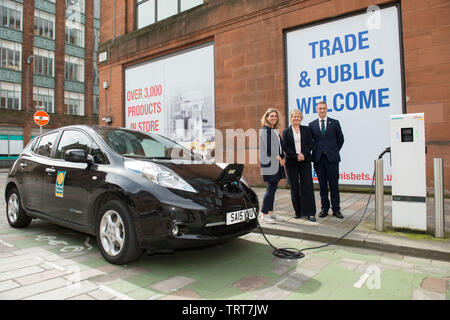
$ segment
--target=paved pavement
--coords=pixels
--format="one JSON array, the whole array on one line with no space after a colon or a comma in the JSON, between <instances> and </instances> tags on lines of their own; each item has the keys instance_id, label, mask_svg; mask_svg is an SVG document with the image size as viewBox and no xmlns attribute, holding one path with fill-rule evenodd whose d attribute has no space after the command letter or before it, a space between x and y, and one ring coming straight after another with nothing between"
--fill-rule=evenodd
<instances>
[{"instance_id":1,"label":"paved pavement","mask_svg":"<svg viewBox=\"0 0 450 320\"><path fill-rule=\"evenodd\" d=\"M12 229L6 222L4 198L0 197L0 300L35 299L76 300L147 300L204 299L233 300L366 299L419 299L450 300L450 262L430 256L420 258L407 254L373 250L363 246L355 246L361 233L367 233L362 244L377 242L370 217L349 237L352 241L317 250L307 251L305 257L299 260L275 258L271 253L273 248L269 247L260 233L252 233L227 243L208 248L178 251L171 255L143 255L139 260L124 266L110 265L102 258L92 237L39 220L34 220L27 229ZM303 220L290 219L291 209L288 190L278 190L275 210L286 218L285 222L263 227L266 233L284 233L290 236L268 235L269 240L277 247L305 248L323 244L309 239L304 240L299 237L326 236L331 238L352 225L365 205L366 195L346 193L342 197L344 221L329 217L314 223ZM432 240L432 236L422 235L417 240L405 235L390 232L378 236L379 242L384 244L401 243L393 248L404 247L412 241L418 247L434 248L434 252L444 252L449 246L448 240ZM0 191L4 189L5 174L0 173ZM257 189L258 194L263 193L264 189Z\"/></svg>"},{"instance_id":2,"label":"paved pavement","mask_svg":"<svg viewBox=\"0 0 450 320\"><path fill-rule=\"evenodd\" d=\"M403 254L426 258L432 258L446 261L450 261L450 199L445 199L445 225L446 237L442 239L434 238L435 223L434 214L434 198L427 198L427 232L416 232L394 229L392 225L392 208L390 195L384 195L385 232L379 232L375 231L375 204L373 194L368 205L369 194L359 193L341 193L341 211L344 216L342 220L332 216L330 211L330 216L321 219L316 213L316 223L305 219L294 219L294 213L290 198L290 189L277 189L274 210L285 220L274 224L261 223L264 233L269 234L316 241L327 243L339 238L354 226L361 218L367 205L367 211L362 222L357 228L337 244L370 249L374 249L399 254ZM261 203L265 190L261 188L254 188ZM315 192L316 206L320 211L320 197L318 191Z\"/></svg>"}]
</instances>

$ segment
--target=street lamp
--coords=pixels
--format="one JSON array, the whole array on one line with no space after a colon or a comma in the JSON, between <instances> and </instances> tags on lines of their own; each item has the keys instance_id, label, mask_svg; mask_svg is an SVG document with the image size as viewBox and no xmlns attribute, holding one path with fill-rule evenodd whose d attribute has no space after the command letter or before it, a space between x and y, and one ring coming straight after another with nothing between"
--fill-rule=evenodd
<instances>
[{"instance_id":1,"label":"street lamp","mask_svg":"<svg viewBox=\"0 0 450 320\"><path fill-rule=\"evenodd\" d=\"M33 55L29 55L31 56L28 56L26 61L27 63L27 107L26 109L28 113L29 107L29 67L31 63L31 60L35 58L35 56Z\"/></svg>"}]
</instances>

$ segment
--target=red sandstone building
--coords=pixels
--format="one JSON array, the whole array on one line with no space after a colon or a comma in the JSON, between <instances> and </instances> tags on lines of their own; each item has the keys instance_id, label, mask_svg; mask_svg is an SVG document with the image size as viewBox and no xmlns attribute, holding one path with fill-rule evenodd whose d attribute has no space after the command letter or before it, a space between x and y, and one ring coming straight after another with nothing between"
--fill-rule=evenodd
<instances>
[{"instance_id":1,"label":"red sandstone building","mask_svg":"<svg viewBox=\"0 0 450 320\"><path fill-rule=\"evenodd\" d=\"M34 123L33 116L37 109L44 109L50 115L50 123L44 127L44 131L66 125L75 124L98 124L98 84L97 53L100 30L100 0L0 0L0 152L0 165L9 166L32 137L38 135L40 131L39 127Z\"/></svg>"},{"instance_id":2,"label":"red sandstone building","mask_svg":"<svg viewBox=\"0 0 450 320\"><path fill-rule=\"evenodd\" d=\"M214 0L205 1L184 0L118 0L102 1L99 58L100 85L99 123L160 132L182 142L189 141L190 130L201 128L199 141L191 142L191 147L204 150L215 141L213 130L218 130L225 135L226 129L259 130L262 113L270 106L276 106L283 114L282 130L287 124L288 111L297 107L314 118L314 104L325 98L330 108L329 116L340 120L343 125L346 153L355 154L360 151L357 142L374 147L367 152L368 168L373 165L372 161L390 142L384 138L379 141L378 136L387 135L389 120L381 112L392 109L391 114L424 113L426 136L427 185L430 192L433 184L433 157L444 158L446 194L449 194L450 176L450 28L450 2L446 0L417 1L413 0L390 1L306 0ZM371 171L344 169L351 157L346 157L341 164L342 180L358 179L360 184L366 184ZM248 164L249 154L255 149L247 143L245 177L252 184L262 184L258 164ZM224 152L231 152L227 145Z\"/></svg>"}]
</instances>

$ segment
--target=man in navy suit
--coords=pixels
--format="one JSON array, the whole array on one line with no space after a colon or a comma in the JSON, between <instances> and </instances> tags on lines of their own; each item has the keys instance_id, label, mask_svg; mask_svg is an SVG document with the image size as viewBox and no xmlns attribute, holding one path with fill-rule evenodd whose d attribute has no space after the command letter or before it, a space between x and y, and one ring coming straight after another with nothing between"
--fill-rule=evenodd
<instances>
[{"instance_id":1,"label":"man in navy suit","mask_svg":"<svg viewBox=\"0 0 450 320\"><path fill-rule=\"evenodd\" d=\"M317 111L319 118L313 121L309 124L314 140L313 144L312 159L314 163L314 168L316 172L319 182L321 202L321 209L320 218L326 217L330 208L330 201L328 198L328 184L330 189L331 206L334 216L343 220L343 216L340 210L340 200L338 180L339 180L339 163L341 160L339 152L343 145L344 141L344 137L338 120L333 119L327 116L328 107L324 101L317 104Z\"/></svg>"}]
</instances>

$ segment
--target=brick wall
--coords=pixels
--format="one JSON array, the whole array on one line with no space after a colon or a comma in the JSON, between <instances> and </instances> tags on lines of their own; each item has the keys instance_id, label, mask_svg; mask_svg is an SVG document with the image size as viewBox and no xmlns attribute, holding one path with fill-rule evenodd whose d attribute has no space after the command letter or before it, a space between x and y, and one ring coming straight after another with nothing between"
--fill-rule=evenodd
<instances>
[{"instance_id":1,"label":"brick wall","mask_svg":"<svg viewBox=\"0 0 450 320\"><path fill-rule=\"evenodd\" d=\"M434 0L426 1L410 0L402 2L403 37L405 62L405 73L407 108L408 113L425 112L425 121L427 154L426 158L427 164L427 185L432 187L433 179L433 158L444 158L445 191L448 195L450 188L450 131L449 127L450 121L450 1L444 0Z\"/></svg>"},{"instance_id":2,"label":"brick wall","mask_svg":"<svg viewBox=\"0 0 450 320\"><path fill-rule=\"evenodd\" d=\"M118 34L108 61L100 65L100 82L108 75L109 62L115 75L110 85L115 87L111 99L115 125L123 125L123 71L125 66L156 58L203 42L214 41L215 49L215 92L216 128L224 132L226 128L256 129L260 127L260 118L268 106L276 106L285 117L285 86L283 30L316 22L350 13L365 10L369 5L384 5L391 1L331 0L307 0L301 1L263 0L259 1L243 0L212 0L193 10L170 18L137 31ZM407 112L425 112L427 153L427 184L430 190L433 184L432 157L443 157L446 165L445 176L446 194L450 194L450 160L449 145L450 131L448 127L450 112L450 72L450 0L402 0L401 4L404 40L405 75L407 102ZM258 165L246 165L245 177L251 184L262 184ZM102 39L110 39L111 25L102 25ZM118 29L128 31L122 25L131 26L131 22L117 16ZM113 16L107 7L102 10L102 15ZM110 42L104 42L98 52L103 52ZM100 95L100 105L105 102ZM128 19L134 15L128 14Z\"/></svg>"}]
</instances>

